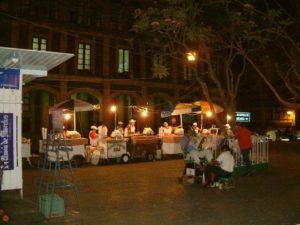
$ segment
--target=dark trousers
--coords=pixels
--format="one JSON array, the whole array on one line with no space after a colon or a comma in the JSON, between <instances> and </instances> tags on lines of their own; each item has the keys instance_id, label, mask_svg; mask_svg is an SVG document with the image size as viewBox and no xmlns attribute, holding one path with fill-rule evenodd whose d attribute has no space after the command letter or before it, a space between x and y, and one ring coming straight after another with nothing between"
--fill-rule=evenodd
<instances>
[{"instance_id":1,"label":"dark trousers","mask_svg":"<svg viewBox=\"0 0 300 225\"><path fill-rule=\"evenodd\" d=\"M205 168L205 176L208 183L208 184L212 183L216 181L220 178L225 178L233 176L231 175L233 174L222 169L218 166L211 165L207 165Z\"/></svg>"},{"instance_id":2,"label":"dark trousers","mask_svg":"<svg viewBox=\"0 0 300 225\"><path fill-rule=\"evenodd\" d=\"M251 167L250 156L249 158L250 154L251 148L246 148L248 149L241 149L242 157L243 157L243 161L246 167L247 172L251 172Z\"/></svg>"}]
</instances>

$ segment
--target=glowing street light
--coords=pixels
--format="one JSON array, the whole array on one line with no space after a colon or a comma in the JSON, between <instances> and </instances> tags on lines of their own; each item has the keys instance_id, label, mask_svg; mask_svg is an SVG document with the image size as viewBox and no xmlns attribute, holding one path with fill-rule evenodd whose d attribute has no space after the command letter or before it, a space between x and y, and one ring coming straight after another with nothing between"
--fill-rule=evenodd
<instances>
[{"instance_id":1,"label":"glowing street light","mask_svg":"<svg viewBox=\"0 0 300 225\"><path fill-rule=\"evenodd\" d=\"M71 114L67 113L68 114L64 114L64 119L67 121L71 119Z\"/></svg>"},{"instance_id":2,"label":"glowing street light","mask_svg":"<svg viewBox=\"0 0 300 225\"><path fill-rule=\"evenodd\" d=\"M207 117L211 117L212 116L212 112L210 111L209 110L206 114Z\"/></svg>"},{"instance_id":3,"label":"glowing street light","mask_svg":"<svg viewBox=\"0 0 300 225\"><path fill-rule=\"evenodd\" d=\"M148 115L148 108L146 108L142 111L141 115L144 117L147 117Z\"/></svg>"},{"instance_id":4,"label":"glowing street light","mask_svg":"<svg viewBox=\"0 0 300 225\"><path fill-rule=\"evenodd\" d=\"M197 57L197 53L195 52L188 52L187 55L187 60L190 62L195 62Z\"/></svg>"},{"instance_id":5,"label":"glowing street light","mask_svg":"<svg viewBox=\"0 0 300 225\"><path fill-rule=\"evenodd\" d=\"M116 115L117 107L114 105L112 105L110 109L111 109L112 112L114 112L115 122L115 131L116 129Z\"/></svg>"},{"instance_id":6,"label":"glowing street light","mask_svg":"<svg viewBox=\"0 0 300 225\"><path fill-rule=\"evenodd\" d=\"M229 119L230 121L232 117L231 117L228 113L226 117L227 121L227 125L229 123Z\"/></svg>"}]
</instances>

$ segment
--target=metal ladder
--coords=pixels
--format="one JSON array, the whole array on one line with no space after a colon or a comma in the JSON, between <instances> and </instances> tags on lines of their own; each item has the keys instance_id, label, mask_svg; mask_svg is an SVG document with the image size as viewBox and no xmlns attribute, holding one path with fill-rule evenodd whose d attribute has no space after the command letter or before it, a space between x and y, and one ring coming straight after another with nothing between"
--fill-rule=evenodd
<instances>
[{"instance_id":1,"label":"metal ladder","mask_svg":"<svg viewBox=\"0 0 300 225\"><path fill-rule=\"evenodd\" d=\"M53 214L53 208L56 197L62 198L65 208L67 197L67 191L71 191L74 193L76 206L78 214L80 214L80 198L78 189L79 183L75 178L74 171L74 167L72 162L69 156L69 152L72 151L72 147L68 141L64 136L64 131L61 129L55 129L50 131L47 140L44 140L43 147L44 145L44 156L39 164L40 174L38 178L38 190L37 203L38 211L42 211L41 204L42 206L42 198L47 196L50 198L49 209L46 213L47 218L55 217L55 214Z\"/></svg>"}]
</instances>

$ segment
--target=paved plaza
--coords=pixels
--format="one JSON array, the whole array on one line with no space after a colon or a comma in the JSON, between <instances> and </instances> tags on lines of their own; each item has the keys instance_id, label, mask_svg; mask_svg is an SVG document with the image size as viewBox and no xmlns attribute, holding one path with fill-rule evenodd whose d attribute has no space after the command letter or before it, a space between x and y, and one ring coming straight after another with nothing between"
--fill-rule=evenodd
<instances>
[{"instance_id":1,"label":"paved plaza","mask_svg":"<svg viewBox=\"0 0 300 225\"><path fill-rule=\"evenodd\" d=\"M24 168L24 199L20 201L18 192L14 191L1 192L1 207L6 211L10 218L10 222L0 224L28 225L61 224L108 225L293 225L300 224L300 171L299 167L300 151L300 144L275 143L270 145L270 162L268 170L258 172L251 176L236 177L234 181L234 189L222 190L210 188L203 188L200 184L178 183L177 179L181 174L185 163L180 159L163 160L151 162L138 162L127 164L114 164L102 166L83 166L76 171L76 176L81 181L80 192L80 211L75 208L71 192L66 205L66 216L58 219L46 219L36 211L36 202L37 188L34 184L36 179L39 175L39 171L34 168Z\"/></svg>"}]
</instances>

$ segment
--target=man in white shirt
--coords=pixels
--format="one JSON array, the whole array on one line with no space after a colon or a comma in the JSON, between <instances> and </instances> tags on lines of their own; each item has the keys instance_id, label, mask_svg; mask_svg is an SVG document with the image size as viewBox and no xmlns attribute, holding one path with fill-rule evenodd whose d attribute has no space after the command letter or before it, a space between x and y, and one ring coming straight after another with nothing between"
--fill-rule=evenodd
<instances>
[{"instance_id":1,"label":"man in white shirt","mask_svg":"<svg viewBox=\"0 0 300 225\"><path fill-rule=\"evenodd\" d=\"M200 133L200 128L199 128L197 123L195 121L192 126L192 129L196 134Z\"/></svg>"},{"instance_id":2,"label":"man in white shirt","mask_svg":"<svg viewBox=\"0 0 300 225\"><path fill-rule=\"evenodd\" d=\"M131 135L135 134L136 127L135 126L135 120L131 119L129 122L129 123L125 129L124 134L125 137L131 136Z\"/></svg>"},{"instance_id":3,"label":"man in white shirt","mask_svg":"<svg viewBox=\"0 0 300 225\"><path fill-rule=\"evenodd\" d=\"M234 158L232 154L228 145L223 145L221 149L222 153L218 156L216 160L212 162L212 165L207 165L205 168L205 176L207 180L205 185L208 185L213 183L219 179L219 178L230 177L232 176L234 169Z\"/></svg>"},{"instance_id":4,"label":"man in white shirt","mask_svg":"<svg viewBox=\"0 0 300 225\"><path fill-rule=\"evenodd\" d=\"M105 125L101 122L100 121L98 128L98 135L99 143L103 142L103 139L107 137L108 130L106 126L107 125Z\"/></svg>"}]
</instances>

